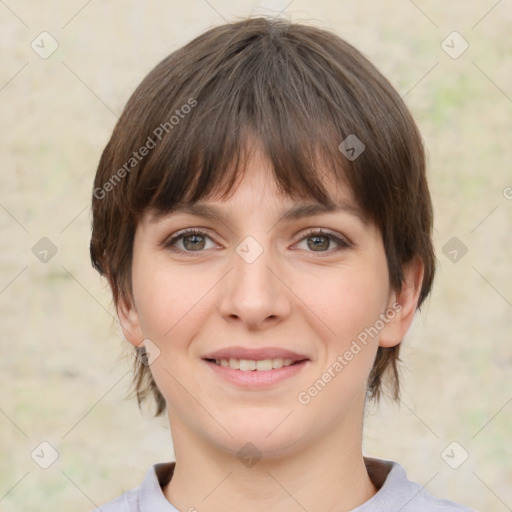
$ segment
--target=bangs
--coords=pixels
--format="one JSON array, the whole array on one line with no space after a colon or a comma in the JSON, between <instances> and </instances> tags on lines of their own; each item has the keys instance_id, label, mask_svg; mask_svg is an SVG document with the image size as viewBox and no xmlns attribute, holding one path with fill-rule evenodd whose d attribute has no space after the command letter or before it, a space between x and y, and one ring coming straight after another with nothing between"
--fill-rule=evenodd
<instances>
[{"instance_id":1,"label":"bangs","mask_svg":"<svg viewBox=\"0 0 512 512\"><path fill-rule=\"evenodd\" d=\"M359 79L361 61L345 51L345 62L337 63L329 54L329 46L304 49L290 30L282 37L289 25L275 22L270 36L257 31L252 35L247 33L237 42L217 36L219 47L206 54L200 37L184 48L187 61L183 63L179 52L171 55L157 67L151 77L159 101L150 103L144 98L144 109L139 110L139 125L133 129L140 134L135 146L178 113L190 102L198 105L179 117L179 122L163 132L155 147L130 176L128 203L138 215L150 208L160 215L171 211L177 204L194 202L222 191L223 199L242 178L252 149L258 147L270 162L278 189L290 197L310 198L322 203L331 203L330 194L322 183L327 176L336 184L347 186L359 207L368 218L375 220L383 197L376 199L374 191L379 188L379 176L389 184L389 175L371 165L383 157L378 152L390 154L385 145L385 126L368 125L368 111L375 118L385 113L377 95L370 95ZM367 147L357 160L352 161L339 151L339 146L348 136L355 136ZM172 69L172 81L165 75ZM144 82L140 86L147 91L148 84ZM202 49L196 53L194 44Z\"/></svg>"},{"instance_id":2,"label":"bangs","mask_svg":"<svg viewBox=\"0 0 512 512\"><path fill-rule=\"evenodd\" d=\"M169 148L169 154L160 159L161 165L151 166L151 173L160 177L160 185L147 205L140 204L143 209L149 208L158 214L166 214L179 204L196 202L206 198L216 197L220 200L227 199L244 177L247 165L255 151L260 151L270 165L278 190L289 197L315 200L320 203L333 204L331 197L334 191L325 186L326 179L337 184L345 180L346 167L343 167L333 134L318 134L316 138L299 124L281 125L278 115L267 119L263 128L255 118L242 125L239 117L230 118L231 126L221 133L212 130L207 133L202 132L200 142L194 136L194 145L189 153ZM227 124L227 119L223 116L220 120Z\"/></svg>"}]
</instances>

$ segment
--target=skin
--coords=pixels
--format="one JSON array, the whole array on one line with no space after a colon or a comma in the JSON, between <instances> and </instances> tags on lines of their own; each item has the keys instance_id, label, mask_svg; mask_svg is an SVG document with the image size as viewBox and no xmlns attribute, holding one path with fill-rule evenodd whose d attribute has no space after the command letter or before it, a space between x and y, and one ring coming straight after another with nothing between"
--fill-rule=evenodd
<instances>
[{"instance_id":1,"label":"skin","mask_svg":"<svg viewBox=\"0 0 512 512\"><path fill-rule=\"evenodd\" d=\"M362 430L367 379L379 345L389 347L400 343L413 320L423 275L423 264L416 259L405 270L405 282L401 290L390 289L387 264L380 231L350 211L323 213L297 220L277 222L281 212L295 205L313 201L288 198L277 189L267 159L257 149L252 155L242 182L224 202L213 196L204 202L217 207L227 216L226 223L178 212L156 220L148 211L137 226L133 248L132 299L118 303L118 314L126 339L135 346L148 339L161 351L149 368L166 401L176 459L175 474L163 493L178 510L245 510L249 502L251 511L348 511L369 500L377 491L365 469L362 452ZM201 358L209 352L232 345L251 347L282 347L304 354L310 359L301 372L269 390L243 390L221 380ZM307 404L300 404L296 396L311 386L348 349L357 335L399 302L402 310ZM181 255L164 243L184 228L199 228L210 238L200 239L196 246L182 239L173 245L189 252ZM236 253L236 247L249 235L263 247L263 253L250 265ZM235 453L249 441L263 456L252 468L244 465ZM322 237L314 246L316 236L305 232L310 228L324 228L351 242L347 248ZM354 205L354 200L344 186L331 186L337 201Z\"/></svg>"}]
</instances>

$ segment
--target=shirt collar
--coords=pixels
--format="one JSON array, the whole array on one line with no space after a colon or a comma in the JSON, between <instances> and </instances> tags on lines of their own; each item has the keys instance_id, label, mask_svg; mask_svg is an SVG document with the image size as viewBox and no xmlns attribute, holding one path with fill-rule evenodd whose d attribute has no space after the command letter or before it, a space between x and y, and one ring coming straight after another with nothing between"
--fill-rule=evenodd
<instances>
[{"instance_id":1,"label":"shirt collar","mask_svg":"<svg viewBox=\"0 0 512 512\"><path fill-rule=\"evenodd\" d=\"M396 488L397 484L402 486L408 482L405 472L397 462L367 457L363 457L369 475L378 492L369 500L352 511L355 512L363 512L374 510L377 503L386 503L391 499L396 499ZM174 474L175 462L157 463L149 468L141 485L138 490L138 496L139 512L179 512L167 499L164 494L163 489L169 482Z\"/></svg>"},{"instance_id":2,"label":"shirt collar","mask_svg":"<svg viewBox=\"0 0 512 512\"><path fill-rule=\"evenodd\" d=\"M167 499L163 493L163 489L171 479L175 468L175 462L169 462L165 463L158 463L149 468L141 485L138 491L139 512L179 512Z\"/></svg>"}]
</instances>

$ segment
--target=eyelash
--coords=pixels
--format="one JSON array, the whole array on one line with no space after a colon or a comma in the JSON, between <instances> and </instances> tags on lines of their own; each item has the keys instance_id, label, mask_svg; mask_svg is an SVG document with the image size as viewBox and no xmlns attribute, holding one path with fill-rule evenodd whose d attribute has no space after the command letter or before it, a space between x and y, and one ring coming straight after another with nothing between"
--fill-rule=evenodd
<instances>
[{"instance_id":1,"label":"eyelash","mask_svg":"<svg viewBox=\"0 0 512 512\"><path fill-rule=\"evenodd\" d=\"M321 254L331 254L351 247L353 244L346 239L338 236L331 231L320 228L312 228L302 235L302 236L296 243L300 242L315 235L320 236L324 236L338 244L337 248L333 250L323 251L318 251ZM191 255L195 257L200 255L205 251L189 251L177 248L175 245L177 241L192 235L197 235L212 239L207 233L196 228L191 228L183 231L179 232L163 243L164 247L168 248L179 254ZM320 255L315 255L312 257L323 257ZM305 251L308 252L315 253L316 251Z\"/></svg>"}]
</instances>

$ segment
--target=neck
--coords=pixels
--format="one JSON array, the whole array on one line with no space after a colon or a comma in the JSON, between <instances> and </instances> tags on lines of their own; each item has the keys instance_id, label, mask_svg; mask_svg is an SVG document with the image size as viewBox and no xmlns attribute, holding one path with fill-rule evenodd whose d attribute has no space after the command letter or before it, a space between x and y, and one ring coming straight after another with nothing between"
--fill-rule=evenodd
<instances>
[{"instance_id":1,"label":"neck","mask_svg":"<svg viewBox=\"0 0 512 512\"><path fill-rule=\"evenodd\" d=\"M171 422L176 458L176 466L172 480L164 490L166 498L179 510L210 512L221 510L245 510L249 504L252 512L275 512L285 510L306 510L310 512L347 512L369 500L377 491L367 472L361 449L362 419L357 425L346 425L343 433L337 430L320 440L296 450L287 455L274 458L263 457L253 465L244 465L236 455L193 435L176 421Z\"/></svg>"}]
</instances>

